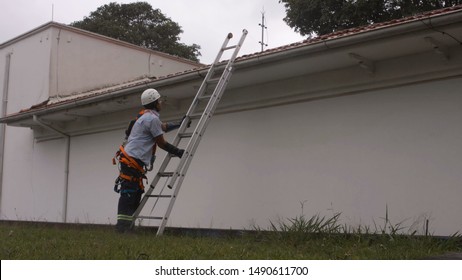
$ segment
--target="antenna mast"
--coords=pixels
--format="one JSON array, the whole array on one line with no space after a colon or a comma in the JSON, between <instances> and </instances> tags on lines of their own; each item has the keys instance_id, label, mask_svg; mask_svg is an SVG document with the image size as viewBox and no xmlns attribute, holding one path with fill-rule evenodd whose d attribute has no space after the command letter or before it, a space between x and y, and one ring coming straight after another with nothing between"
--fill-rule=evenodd
<instances>
[{"instance_id":1,"label":"antenna mast","mask_svg":"<svg viewBox=\"0 0 462 280\"><path fill-rule=\"evenodd\" d=\"M268 46L264 41L264 32L267 27L265 24L265 13L264 8L262 12L261 11L262 16L262 20L261 24L258 25L261 26L262 31L261 36L261 41L259 41L259 43L261 46L261 50L263 53L265 45L266 46Z\"/></svg>"}]
</instances>

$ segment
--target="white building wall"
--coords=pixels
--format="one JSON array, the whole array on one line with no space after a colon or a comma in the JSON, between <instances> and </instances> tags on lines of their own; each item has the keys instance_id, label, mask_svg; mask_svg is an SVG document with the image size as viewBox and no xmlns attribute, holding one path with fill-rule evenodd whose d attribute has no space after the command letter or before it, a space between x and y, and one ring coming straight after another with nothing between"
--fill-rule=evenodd
<instances>
[{"instance_id":1,"label":"white building wall","mask_svg":"<svg viewBox=\"0 0 462 280\"><path fill-rule=\"evenodd\" d=\"M41 188L47 188L47 186L35 185L34 178L34 148L33 133L32 129L7 126L5 132L5 143L2 188L2 194L0 214L1 219L40 220L58 216L59 209L43 210L50 205L39 198L44 198ZM51 44L51 30L44 30L12 44L0 49L1 66L0 70L2 95L3 95L5 71L9 70L9 79L7 97L7 114L15 113L23 109L42 102L48 99ZM11 53L10 68L6 69L5 65L7 53ZM50 155L56 153L50 150ZM51 192L50 197L55 196Z\"/></svg>"},{"instance_id":2,"label":"white building wall","mask_svg":"<svg viewBox=\"0 0 462 280\"><path fill-rule=\"evenodd\" d=\"M113 191L114 182L118 174L118 170L116 166L112 165L112 160L122 140L124 135L123 131L112 131L108 132L72 137L71 143L70 164L69 185L68 218L68 222L115 224L117 208L118 194Z\"/></svg>"},{"instance_id":3,"label":"white building wall","mask_svg":"<svg viewBox=\"0 0 462 280\"><path fill-rule=\"evenodd\" d=\"M461 77L365 92L353 95L215 116L195 156L171 216L169 226L215 228L252 229L254 225L265 229L273 222L303 214L308 217L318 214L329 217L335 213L341 213L341 222L354 227L367 226L372 230L383 229L386 214L394 227L399 223L407 230L424 233L425 220L429 220L430 232L439 235L450 235L462 229L461 207L460 198L462 194L461 182L462 130L459 124L462 119ZM115 224L118 196L112 189L118 169L109 162L123 137L123 129L72 138L68 215L68 222ZM159 150L156 170L165 153ZM143 225L155 225L146 221ZM146 206L148 213L152 207ZM155 176L153 171L148 178Z\"/></svg>"},{"instance_id":4,"label":"white building wall","mask_svg":"<svg viewBox=\"0 0 462 280\"><path fill-rule=\"evenodd\" d=\"M430 230L437 234L452 234L462 229L461 207L462 155L462 129L459 124L462 119L462 97L460 93L462 79L453 79L374 91L355 95L218 116L214 118L191 166L189 175L185 181L171 218L172 225L193 227L250 228L254 225L266 228L270 221L277 222L279 218L291 218L303 214L309 217L318 213L323 216L329 216L336 212L341 212L342 221L353 226L362 225L374 230L374 223L383 227L387 207L390 221L394 226L399 223L423 234L425 218L430 221Z\"/></svg>"},{"instance_id":5,"label":"white building wall","mask_svg":"<svg viewBox=\"0 0 462 280\"><path fill-rule=\"evenodd\" d=\"M11 53L11 57L9 73L8 105L7 114L15 113L19 111L40 103L48 99L50 68L51 42L52 40L51 30L46 30L32 35L23 40L19 41L0 49L0 55L2 63L0 69L2 85L1 90L3 90L5 72L5 58L8 53Z\"/></svg>"},{"instance_id":6,"label":"white building wall","mask_svg":"<svg viewBox=\"0 0 462 280\"><path fill-rule=\"evenodd\" d=\"M123 43L117 44L113 40L102 37L94 38L86 33L79 33L65 28L53 27L53 48L50 96L60 95L59 96L88 91L118 84L146 76L162 76L187 70L195 67L195 65L172 57L168 58L156 53Z\"/></svg>"}]
</instances>

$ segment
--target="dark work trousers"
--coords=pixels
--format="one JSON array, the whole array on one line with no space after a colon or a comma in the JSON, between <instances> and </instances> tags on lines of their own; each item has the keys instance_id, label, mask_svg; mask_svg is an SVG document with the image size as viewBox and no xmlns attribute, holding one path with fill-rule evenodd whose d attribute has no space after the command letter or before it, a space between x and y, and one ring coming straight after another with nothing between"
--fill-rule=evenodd
<instances>
[{"instance_id":1,"label":"dark work trousers","mask_svg":"<svg viewBox=\"0 0 462 280\"><path fill-rule=\"evenodd\" d=\"M116 229L119 232L125 232L130 230L133 220L133 215L140 203L141 198L144 191L140 187L139 182L131 182L124 179L121 184L120 195L118 206L118 211ZM124 164L120 162L121 168L121 172L127 175L137 177L141 179L141 174L138 170L131 168ZM142 167L143 165L141 161L136 160Z\"/></svg>"}]
</instances>

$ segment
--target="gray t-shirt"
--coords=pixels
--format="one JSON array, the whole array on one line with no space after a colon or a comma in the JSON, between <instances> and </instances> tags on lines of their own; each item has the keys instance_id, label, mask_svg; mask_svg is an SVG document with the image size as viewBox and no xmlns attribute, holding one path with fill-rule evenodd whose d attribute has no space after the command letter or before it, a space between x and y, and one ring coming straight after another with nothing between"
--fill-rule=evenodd
<instances>
[{"instance_id":1,"label":"gray t-shirt","mask_svg":"<svg viewBox=\"0 0 462 280\"><path fill-rule=\"evenodd\" d=\"M148 167L151 159L153 145L155 144L154 138L158 136L163 134L162 127L161 128L162 123L159 118L159 112L152 110L145 110L145 112L134 124L129 137L127 143L124 148L127 154L132 157L136 158L144 162Z\"/></svg>"}]
</instances>

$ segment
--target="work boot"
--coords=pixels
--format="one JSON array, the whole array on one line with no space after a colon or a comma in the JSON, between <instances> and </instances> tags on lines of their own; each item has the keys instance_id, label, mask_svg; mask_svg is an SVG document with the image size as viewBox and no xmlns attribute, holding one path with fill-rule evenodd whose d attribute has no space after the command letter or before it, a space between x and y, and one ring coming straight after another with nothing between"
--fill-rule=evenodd
<instances>
[{"instance_id":1,"label":"work boot","mask_svg":"<svg viewBox=\"0 0 462 280\"><path fill-rule=\"evenodd\" d=\"M127 233L133 231L133 230L131 226L131 222L126 220L118 220L116 226L115 225L116 232L121 233Z\"/></svg>"}]
</instances>

